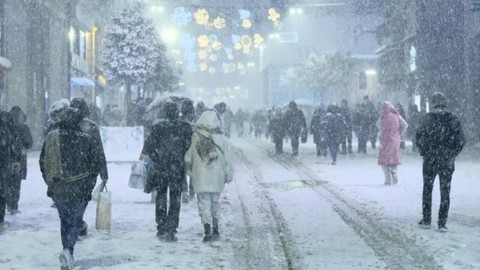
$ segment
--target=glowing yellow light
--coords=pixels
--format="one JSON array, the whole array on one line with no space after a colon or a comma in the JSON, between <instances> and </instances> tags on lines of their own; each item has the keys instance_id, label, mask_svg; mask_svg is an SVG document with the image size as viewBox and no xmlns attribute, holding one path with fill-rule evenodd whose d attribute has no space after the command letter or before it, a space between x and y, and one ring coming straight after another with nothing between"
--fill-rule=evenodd
<instances>
[{"instance_id":1,"label":"glowing yellow light","mask_svg":"<svg viewBox=\"0 0 480 270\"><path fill-rule=\"evenodd\" d=\"M243 35L241 38L241 42L243 49L249 49L252 45L252 39L247 35Z\"/></svg>"},{"instance_id":2,"label":"glowing yellow light","mask_svg":"<svg viewBox=\"0 0 480 270\"><path fill-rule=\"evenodd\" d=\"M208 69L208 65L205 63L200 63L199 67L200 71L206 71Z\"/></svg>"},{"instance_id":3,"label":"glowing yellow light","mask_svg":"<svg viewBox=\"0 0 480 270\"><path fill-rule=\"evenodd\" d=\"M245 65L243 63L239 62L238 64L237 62L237 69L240 70L245 68Z\"/></svg>"},{"instance_id":4,"label":"glowing yellow light","mask_svg":"<svg viewBox=\"0 0 480 270\"><path fill-rule=\"evenodd\" d=\"M226 25L225 19L221 18L222 17L218 17L214 19L213 24L215 28L220 29L224 28Z\"/></svg>"},{"instance_id":5,"label":"glowing yellow light","mask_svg":"<svg viewBox=\"0 0 480 270\"><path fill-rule=\"evenodd\" d=\"M268 19L272 21L273 22L277 21L280 17L280 15L274 8L270 8L268 11Z\"/></svg>"},{"instance_id":6,"label":"glowing yellow light","mask_svg":"<svg viewBox=\"0 0 480 270\"><path fill-rule=\"evenodd\" d=\"M263 38L260 34L257 34L253 35L253 37L255 45L259 45L263 43Z\"/></svg>"},{"instance_id":7,"label":"glowing yellow light","mask_svg":"<svg viewBox=\"0 0 480 270\"><path fill-rule=\"evenodd\" d=\"M205 60L207 57L208 53L204 50L199 50L197 54L198 58L201 60Z\"/></svg>"},{"instance_id":8,"label":"glowing yellow light","mask_svg":"<svg viewBox=\"0 0 480 270\"><path fill-rule=\"evenodd\" d=\"M249 19L245 19L244 21L243 19L242 26L243 28L247 29L251 28L252 24L250 20Z\"/></svg>"},{"instance_id":9,"label":"glowing yellow light","mask_svg":"<svg viewBox=\"0 0 480 270\"><path fill-rule=\"evenodd\" d=\"M199 9L194 13L194 17L197 24L202 25L208 25L209 16L208 12L204 9Z\"/></svg>"},{"instance_id":10,"label":"glowing yellow light","mask_svg":"<svg viewBox=\"0 0 480 270\"><path fill-rule=\"evenodd\" d=\"M208 47L209 43L209 40L207 35L202 35L197 38L197 42L199 46L199 47L203 48Z\"/></svg>"},{"instance_id":11,"label":"glowing yellow light","mask_svg":"<svg viewBox=\"0 0 480 270\"><path fill-rule=\"evenodd\" d=\"M242 48L242 44L238 42L234 44L234 49L237 50L241 50Z\"/></svg>"},{"instance_id":12,"label":"glowing yellow light","mask_svg":"<svg viewBox=\"0 0 480 270\"><path fill-rule=\"evenodd\" d=\"M215 54L211 54L209 57L209 61L214 62L216 62L218 60L218 56Z\"/></svg>"},{"instance_id":13,"label":"glowing yellow light","mask_svg":"<svg viewBox=\"0 0 480 270\"><path fill-rule=\"evenodd\" d=\"M214 42L211 47L216 51L220 50L222 48L222 44L221 43L217 41L218 42Z\"/></svg>"}]
</instances>

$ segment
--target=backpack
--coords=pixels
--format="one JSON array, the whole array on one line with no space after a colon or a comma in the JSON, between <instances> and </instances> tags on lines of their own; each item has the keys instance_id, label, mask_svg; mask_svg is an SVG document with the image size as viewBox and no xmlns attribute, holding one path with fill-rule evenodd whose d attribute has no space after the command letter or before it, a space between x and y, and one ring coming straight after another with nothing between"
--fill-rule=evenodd
<instances>
[{"instance_id":1,"label":"backpack","mask_svg":"<svg viewBox=\"0 0 480 270\"><path fill-rule=\"evenodd\" d=\"M208 164L217 159L218 157L218 152L216 152L220 149L218 147L211 138L207 137L204 135L197 132L199 134L200 134L198 143L196 145L196 149L198 154L202 160L202 162Z\"/></svg>"}]
</instances>

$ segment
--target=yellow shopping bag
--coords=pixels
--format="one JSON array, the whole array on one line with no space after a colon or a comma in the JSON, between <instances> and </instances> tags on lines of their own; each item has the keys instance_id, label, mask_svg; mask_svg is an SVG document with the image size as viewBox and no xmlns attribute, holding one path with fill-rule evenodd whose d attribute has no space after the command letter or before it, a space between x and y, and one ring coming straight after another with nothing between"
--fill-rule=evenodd
<instances>
[{"instance_id":1,"label":"yellow shopping bag","mask_svg":"<svg viewBox=\"0 0 480 270\"><path fill-rule=\"evenodd\" d=\"M103 182L98 195L96 214L96 230L103 232L110 232L111 224L111 209L112 205L111 200L111 192L107 190L106 184Z\"/></svg>"}]
</instances>

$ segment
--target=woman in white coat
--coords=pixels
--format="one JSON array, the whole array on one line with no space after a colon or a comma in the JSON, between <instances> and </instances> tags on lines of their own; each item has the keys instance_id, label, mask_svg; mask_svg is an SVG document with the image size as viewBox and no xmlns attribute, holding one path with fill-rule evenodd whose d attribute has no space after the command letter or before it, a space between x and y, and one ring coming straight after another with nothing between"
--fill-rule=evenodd
<instances>
[{"instance_id":1,"label":"woman in white coat","mask_svg":"<svg viewBox=\"0 0 480 270\"><path fill-rule=\"evenodd\" d=\"M204 111L196 123L196 130L192 136L191 145L185 156L185 160L187 167L191 172L191 179L194 189L197 194L199 213L202 222L204 226L205 234L203 241L206 242L219 239L219 231L218 227L219 217L219 201L221 192L224 190L225 184L231 182L233 178L232 158L231 151L231 145L227 137L222 134L218 117L215 111Z\"/></svg>"}]
</instances>

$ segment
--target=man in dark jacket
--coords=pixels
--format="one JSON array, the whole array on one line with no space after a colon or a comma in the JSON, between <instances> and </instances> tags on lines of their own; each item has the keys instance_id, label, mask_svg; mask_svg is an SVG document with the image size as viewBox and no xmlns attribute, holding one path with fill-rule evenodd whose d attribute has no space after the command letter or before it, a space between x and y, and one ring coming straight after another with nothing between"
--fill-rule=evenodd
<instances>
[{"instance_id":1,"label":"man in dark jacket","mask_svg":"<svg viewBox=\"0 0 480 270\"><path fill-rule=\"evenodd\" d=\"M17 158L13 161L20 165L17 169L12 171L9 175L9 179L6 192L7 204L7 208L11 215L21 213L18 209L18 204L20 197L21 185L21 181L26 179L27 171L27 155L26 151L32 147L33 141L30 129L26 124L27 117L19 106L13 106L10 111L13 121L13 128L14 140L13 145L15 153L18 153Z\"/></svg>"},{"instance_id":2,"label":"man in dark jacket","mask_svg":"<svg viewBox=\"0 0 480 270\"><path fill-rule=\"evenodd\" d=\"M440 189L441 199L438 217L438 229L444 233L447 229L446 225L450 202L450 192L452 175L455 169L455 158L460 153L463 148L465 143L463 131L460 121L457 116L448 111L446 107L447 100L444 94L440 92L437 92L432 95L430 102L432 107L431 111L424 116L416 134L416 143L420 154L423 158L423 198L422 207L423 217L419 224L423 227L430 227L431 221L432 192L435 178L438 174L440 181Z\"/></svg>"},{"instance_id":3,"label":"man in dark jacket","mask_svg":"<svg viewBox=\"0 0 480 270\"><path fill-rule=\"evenodd\" d=\"M190 145L193 132L191 125L178 119L178 109L175 103L167 102L164 107L166 118L158 121L151 126L151 132L145 141L142 153L149 156L154 162L155 175L153 178L154 183L147 183L147 185L153 185L157 192L156 203L157 238L164 239L168 242L174 242L178 239L174 236L178 227L181 202L181 195L182 191L186 185L184 156ZM169 206L167 212L167 191L169 191Z\"/></svg>"},{"instance_id":4,"label":"man in dark jacket","mask_svg":"<svg viewBox=\"0 0 480 270\"><path fill-rule=\"evenodd\" d=\"M273 141L275 145L275 151L277 155L283 153L283 140L285 136L285 127L286 127L284 118L282 113L281 108L275 108L275 113L273 117L270 121L268 125L268 129Z\"/></svg>"},{"instance_id":5,"label":"man in dark jacket","mask_svg":"<svg viewBox=\"0 0 480 270\"><path fill-rule=\"evenodd\" d=\"M99 170L99 161L93 139L87 134L81 131L79 125L82 119L82 115L75 109L69 108L65 110L59 123L59 128L48 133L41 151L39 163L43 178L49 187L50 195L56 204L61 224L61 235L63 250L60 256L60 260L62 264L62 269L73 269L74 261L73 256L74 248L82 226L82 220L85 209L91 194L91 182L94 177L97 177Z\"/></svg>"},{"instance_id":6,"label":"man in dark jacket","mask_svg":"<svg viewBox=\"0 0 480 270\"><path fill-rule=\"evenodd\" d=\"M70 104L70 107L78 109L82 118L79 124L81 131L87 134L92 138L96 152L98 156L97 159L99 162L99 172L101 180L105 183L108 181L108 172L107 168L106 159L100 133L97 124L93 121L89 119L90 115L89 107L85 100L81 98L73 98ZM82 218L82 229L80 232L80 237L85 237L88 232L88 225ZM90 187L90 194L91 194L96 184L97 178L95 174L95 177L91 179ZM90 195L89 200L92 199Z\"/></svg>"},{"instance_id":7,"label":"man in dark jacket","mask_svg":"<svg viewBox=\"0 0 480 270\"><path fill-rule=\"evenodd\" d=\"M327 107L327 112L321 123L321 128L324 132L325 136L325 140L332 158L332 165L336 165L337 157L337 153L341 142L344 138L345 130L345 124L343 116L340 112L340 108L336 105L332 104Z\"/></svg>"},{"instance_id":8,"label":"man in dark jacket","mask_svg":"<svg viewBox=\"0 0 480 270\"><path fill-rule=\"evenodd\" d=\"M298 110L297 104L293 101L291 101L288 106L288 109L285 114L285 121L287 124L287 135L290 137L292 149L292 155L298 155L299 142L300 134L306 130L306 119L303 112L299 108Z\"/></svg>"},{"instance_id":9,"label":"man in dark jacket","mask_svg":"<svg viewBox=\"0 0 480 270\"><path fill-rule=\"evenodd\" d=\"M13 126L13 120L9 112L4 111L0 111L0 234L7 229L8 225L5 221L6 203L6 198L5 194L7 186L9 176L14 168L14 167L19 168L19 163L14 164L15 157L18 156L14 152L14 148L12 147L14 143Z\"/></svg>"},{"instance_id":10,"label":"man in dark jacket","mask_svg":"<svg viewBox=\"0 0 480 270\"><path fill-rule=\"evenodd\" d=\"M325 140L325 136L324 131L321 124L326 114L323 103L322 105L321 103L320 107L315 110L312 117L310 125L310 131L313 136L313 140L316 145L316 155L319 156L326 156L327 154L327 148Z\"/></svg>"},{"instance_id":11,"label":"man in dark jacket","mask_svg":"<svg viewBox=\"0 0 480 270\"><path fill-rule=\"evenodd\" d=\"M347 100L342 98L340 110L345 122L345 135L343 139L341 141L341 150L342 148L341 154L346 154L347 152L347 147L348 149L348 153L351 154L353 153L352 148L352 135L353 131L352 116L352 112Z\"/></svg>"}]
</instances>

